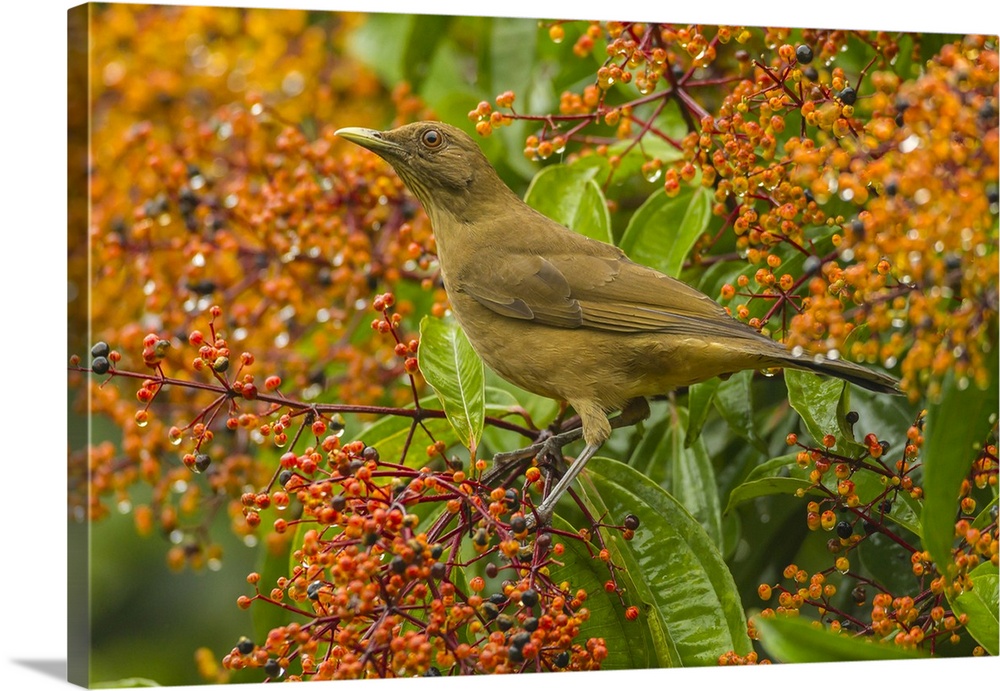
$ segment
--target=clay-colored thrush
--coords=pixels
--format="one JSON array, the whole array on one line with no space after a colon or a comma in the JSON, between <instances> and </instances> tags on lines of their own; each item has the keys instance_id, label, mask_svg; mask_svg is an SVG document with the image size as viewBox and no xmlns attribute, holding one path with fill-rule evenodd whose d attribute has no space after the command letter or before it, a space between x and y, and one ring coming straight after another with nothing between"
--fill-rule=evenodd
<instances>
[{"instance_id":1,"label":"clay-colored thrush","mask_svg":"<svg viewBox=\"0 0 1000 691\"><path fill-rule=\"evenodd\" d=\"M789 367L832 375L877 392L899 393L894 379L846 361L796 354L729 315L720 305L690 286L628 259L622 250L573 232L528 206L504 184L472 138L453 126L438 122L418 122L387 131L356 128L339 129L337 134L385 158L420 201L432 222L442 278L456 319L482 360L502 377L528 391L570 403L580 417L586 447L535 511L539 522L549 521L557 499L612 432L608 412L624 410L615 422L647 415L646 397L746 369ZM578 430L551 438L559 446L580 436ZM542 450L543 445L534 445L520 459Z\"/></svg>"}]
</instances>

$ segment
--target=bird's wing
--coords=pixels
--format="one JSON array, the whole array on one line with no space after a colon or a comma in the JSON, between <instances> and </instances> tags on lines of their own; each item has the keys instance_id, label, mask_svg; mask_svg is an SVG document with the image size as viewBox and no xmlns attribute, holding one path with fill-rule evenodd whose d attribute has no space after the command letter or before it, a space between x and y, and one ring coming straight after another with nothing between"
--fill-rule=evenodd
<instances>
[{"instance_id":1,"label":"bird's wing","mask_svg":"<svg viewBox=\"0 0 1000 691\"><path fill-rule=\"evenodd\" d=\"M614 249L601 255L579 253L550 255L516 254L488 268L480 266L473 281L463 281L461 289L483 305L507 317L528 320L559 328L586 328L627 333L661 333L758 339L764 338L754 330L730 317L721 306L694 288L649 268L636 264Z\"/></svg>"}]
</instances>

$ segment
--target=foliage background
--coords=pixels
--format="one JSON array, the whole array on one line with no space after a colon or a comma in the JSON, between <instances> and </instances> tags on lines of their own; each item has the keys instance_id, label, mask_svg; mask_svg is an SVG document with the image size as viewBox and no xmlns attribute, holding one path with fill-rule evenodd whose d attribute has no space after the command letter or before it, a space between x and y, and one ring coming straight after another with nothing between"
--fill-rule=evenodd
<instances>
[{"instance_id":1,"label":"foliage background","mask_svg":"<svg viewBox=\"0 0 1000 691\"><path fill-rule=\"evenodd\" d=\"M191 640L192 623L189 618L175 626L163 626L161 617L170 611L178 611L168 595L149 599L148 592L179 593L185 605L193 605L192 598L204 598L204 607L196 605L195 610L206 613L206 620L195 627L207 642L234 638L246 624L234 616L231 600L215 589L233 575L246 573L248 560L243 562L240 548L236 545L227 548L223 571L213 573L185 574L182 581L175 575L164 572L165 584L150 580L148 572L120 570L106 578L97 577L94 582L108 588L107 593L97 592L95 601L117 602L119 608L97 607L108 614L107 624L96 627L110 631L128 631L125 637L111 635L95 642L99 661L105 651L111 656L116 646L127 643L133 653L137 621L157 622L151 631L138 634L143 641L149 641L151 655L141 660L141 676L150 676L166 683L181 683L195 679L171 678L185 666L165 663L162 670L157 671L152 661L157 659L166 661L165 649L189 650L201 642ZM439 72L462 61L444 60L442 64L428 66L424 95L441 118L461 123L471 102L490 97L500 90L496 84L485 85L481 91L455 94L448 90L435 91L435 83L452 85L456 75ZM123 551L149 557L149 542L135 545L130 520L112 517L96 536L98 541L95 563L102 563L101 550L107 548L109 556ZM523 131L504 130L504 145L485 142L495 159L507 151L507 157L501 159L502 172L517 186L523 188L532 170L519 152L518 142L523 140ZM376 67L376 72L390 84L400 76L390 62ZM158 642L151 637L165 629L179 633L177 642ZM207 606L213 602L221 604L225 615L211 615ZM152 605L163 609L141 616L138 608ZM141 587L132 595L126 595L128 583L140 583ZM214 627L211 622L233 626L228 633ZM391 95L383 91L380 96L388 103ZM362 40L358 52L364 54L366 49ZM753 600L748 592L744 597L745 603ZM116 626L114 621L127 622L127 626ZM100 678L100 661L94 676ZM116 665L116 677L121 675L120 665ZM371 117L370 113L359 113L358 117ZM336 124L356 124L346 120ZM504 82L509 88L518 86ZM546 110L541 106L530 110Z\"/></svg>"}]
</instances>

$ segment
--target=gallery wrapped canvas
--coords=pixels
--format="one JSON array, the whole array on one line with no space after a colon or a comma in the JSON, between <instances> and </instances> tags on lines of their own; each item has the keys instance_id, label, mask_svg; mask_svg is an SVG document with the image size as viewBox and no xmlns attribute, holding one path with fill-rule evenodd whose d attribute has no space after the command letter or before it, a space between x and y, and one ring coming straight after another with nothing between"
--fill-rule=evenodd
<instances>
[{"instance_id":1,"label":"gallery wrapped canvas","mask_svg":"<svg viewBox=\"0 0 1000 691\"><path fill-rule=\"evenodd\" d=\"M618 21L100 3L69 10L69 679L82 686L193 685L994 656L998 655L998 36L865 29L670 24L623 7Z\"/></svg>"}]
</instances>

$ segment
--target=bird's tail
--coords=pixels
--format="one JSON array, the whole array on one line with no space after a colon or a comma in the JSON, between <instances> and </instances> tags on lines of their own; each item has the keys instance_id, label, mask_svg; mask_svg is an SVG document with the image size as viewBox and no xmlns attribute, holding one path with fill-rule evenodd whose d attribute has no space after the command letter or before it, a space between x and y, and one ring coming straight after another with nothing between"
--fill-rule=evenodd
<instances>
[{"instance_id":1,"label":"bird's tail","mask_svg":"<svg viewBox=\"0 0 1000 691\"><path fill-rule=\"evenodd\" d=\"M781 358L781 366L811 371L821 374L836 377L877 393L901 395L897 380L890 376L848 361L808 355L797 356L790 353L787 357Z\"/></svg>"}]
</instances>

